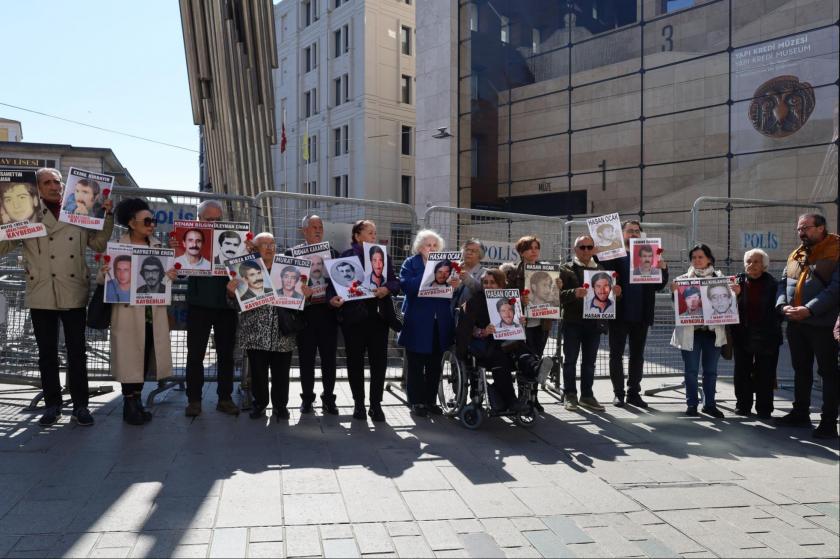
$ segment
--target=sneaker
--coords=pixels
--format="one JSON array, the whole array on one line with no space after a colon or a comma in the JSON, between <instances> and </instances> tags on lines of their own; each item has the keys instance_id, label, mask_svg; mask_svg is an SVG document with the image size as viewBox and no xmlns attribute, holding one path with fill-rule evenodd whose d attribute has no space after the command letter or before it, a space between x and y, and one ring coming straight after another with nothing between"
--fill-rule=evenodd
<instances>
[{"instance_id":1,"label":"sneaker","mask_svg":"<svg viewBox=\"0 0 840 559\"><path fill-rule=\"evenodd\" d=\"M194 401L187 404L185 411L185 417L198 417L202 412L202 406L201 401Z\"/></svg>"},{"instance_id":2,"label":"sneaker","mask_svg":"<svg viewBox=\"0 0 840 559\"><path fill-rule=\"evenodd\" d=\"M578 399L576 394L565 394L565 409L568 411L577 411L579 408Z\"/></svg>"},{"instance_id":3,"label":"sneaker","mask_svg":"<svg viewBox=\"0 0 840 559\"><path fill-rule=\"evenodd\" d=\"M56 423L61 414L60 407L56 406L50 406L45 408L45 412L39 420L39 425L43 427L51 426Z\"/></svg>"},{"instance_id":4,"label":"sneaker","mask_svg":"<svg viewBox=\"0 0 840 559\"><path fill-rule=\"evenodd\" d=\"M418 404L411 406L411 413L419 417L425 417L429 414L425 406Z\"/></svg>"},{"instance_id":5,"label":"sneaker","mask_svg":"<svg viewBox=\"0 0 840 559\"><path fill-rule=\"evenodd\" d=\"M806 427L810 428L813 426L809 416L807 415L796 412L791 412L781 417L775 419L775 423L780 426L793 427Z\"/></svg>"},{"instance_id":6,"label":"sneaker","mask_svg":"<svg viewBox=\"0 0 840 559\"><path fill-rule=\"evenodd\" d=\"M365 406L361 404L356 404L354 407L354 411L352 417L358 420L366 420L366 413Z\"/></svg>"},{"instance_id":7,"label":"sneaker","mask_svg":"<svg viewBox=\"0 0 840 559\"><path fill-rule=\"evenodd\" d=\"M713 417L720 419L724 419L724 415L717 407L714 406L710 407L703 407L702 412Z\"/></svg>"},{"instance_id":8,"label":"sneaker","mask_svg":"<svg viewBox=\"0 0 840 559\"><path fill-rule=\"evenodd\" d=\"M594 411L605 411L605 408L592 396L584 396L580 398L580 405Z\"/></svg>"},{"instance_id":9,"label":"sneaker","mask_svg":"<svg viewBox=\"0 0 840 559\"><path fill-rule=\"evenodd\" d=\"M818 427L812 431L812 435L814 438L823 439L838 439L838 432L836 422L832 421L832 422L821 421Z\"/></svg>"},{"instance_id":10,"label":"sneaker","mask_svg":"<svg viewBox=\"0 0 840 559\"><path fill-rule=\"evenodd\" d=\"M631 405L638 408L647 409L649 406L641 397L639 394L632 394L627 396L627 404Z\"/></svg>"},{"instance_id":11,"label":"sneaker","mask_svg":"<svg viewBox=\"0 0 840 559\"><path fill-rule=\"evenodd\" d=\"M385 416L383 411L380 405L371 405L370 409L369 409L368 413L374 422L385 422Z\"/></svg>"},{"instance_id":12,"label":"sneaker","mask_svg":"<svg viewBox=\"0 0 840 559\"><path fill-rule=\"evenodd\" d=\"M216 407L217 411L230 415L237 416L240 414L240 410L236 404L230 399L223 400L219 400Z\"/></svg>"},{"instance_id":13,"label":"sneaker","mask_svg":"<svg viewBox=\"0 0 840 559\"><path fill-rule=\"evenodd\" d=\"M616 407L621 408L625 407L625 400L624 396L618 395L614 397L613 401L613 405Z\"/></svg>"},{"instance_id":14,"label":"sneaker","mask_svg":"<svg viewBox=\"0 0 840 559\"><path fill-rule=\"evenodd\" d=\"M544 356L541 360L539 365L538 374L536 382L541 385L545 382L552 369L554 365L554 362L552 358L548 356Z\"/></svg>"},{"instance_id":15,"label":"sneaker","mask_svg":"<svg viewBox=\"0 0 840 559\"><path fill-rule=\"evenodd\" d=\"M72 412L71 419L75 421L78 425L83 426L91 426L94 424L94 420L88 409L89 408L80 408Z\"/></svg>"},{"instance_id":16,"label":"sneaker","mask_svg":"<svg viewBox=\"0 0 840 559\"><path fill-rule=\"evenodd\" d=\"M686 410L685 415L691 417L698 417L699 413L697 409L697 406L687 406Z\"/></svg>"}]
</instances>

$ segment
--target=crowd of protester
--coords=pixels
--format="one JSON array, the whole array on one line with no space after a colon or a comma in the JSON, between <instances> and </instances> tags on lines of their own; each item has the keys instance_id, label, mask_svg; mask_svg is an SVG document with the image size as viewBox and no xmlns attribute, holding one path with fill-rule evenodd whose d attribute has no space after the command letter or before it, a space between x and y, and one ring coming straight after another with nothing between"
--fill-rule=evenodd
<instances>
[{"instance_id":1,"label":"crowd of protester","mask_svg":"<svg viewBox=\"0 0 840 559\"><path fill-rule=\"evenodd\" d=\"M555 319L523 318L526 341L507 344L493 339L495 328L488 315L484 289L520 289L522 306L530 304L525 282L525 265L540 262L541 239L526 235L515 244L520 261L485 269L481 241L473 238L462 245L460 265L447 281L453 299L417 297L429 253L445 250L444 239L434 230L422 230L416 234L410 255L396 274L390 264L374 279L373 299L346 301L328 284L326 299L310 300L312 291L304 286L305 305L300 312L268 305L239 314L235 301L236 278L189 277L187 293L186 417L202 414L205 352L212 330L218 359L217 411L238 416L239 408L233 401L234 348L238 345L248 355L253 399L250 418L263 419L270 404L276 420L288 419L289 379L293 351L299 352L302 413L314 413L316 353L320 359L322 413L338 415L335 391L338 330L343 336L355 420L386 421L381 407L387 366L389 329L394 322L394 296L404 295L398 344L405 349L407 398L412 412L418 416L443 413L437 399L444 352L453 347L459 359L474 354L493 364L493 381L499 406L515 410L526 404L515 394L513 372L536 376ZM840 386L838 369L840 278L840 236L830 233L824 216L811 213L800 216L795 227L801 244L791 253L778 280L769 273L769 255L757 248L743 254L744 271L732 278L731 289L737 299L738 325L676 325L670 342L683 356L687 416L725 417L716 400L717 363L725 346L734 354L735 414L771 419L784 322L794 375L793 410L775 421L790 427L812 427L810 410L814 363L822 380L822 415L814 437L836 438ZM119 242L150 247L160 247L153 213L143 198L124 198L114 209L110 200L104 203L105 221L102 231L92 231L58 221L63 185L60 171L45 167L37 172L41 217L47 236L0 243L0 256L21 247L27 283L26 298L39 351L39 367L46 408L39 424L52 426L63 412L58 352L59 324L64 327L73 420L87 427L95 422L89 410L85 342L85 314L90 295L90 274L85 251L103 252L116 222L125 229ZM562 265L557 283L561 312L558 330L563 349L562 384L566 410L605 411L593 392L596 357L602 335L609 337L609 369L616 407L648 408L641 395L647 334L654 321L655 293L666 288L669 276L665 257L657 259L663 280L654 284L630 283L630 256L599 262L597 245L590 235L582 235L574 241L572 260ZM135 426L152 421L152 414L143 407L141 396L145 379L163 379L173 374L167 308L113 303L110 328L111 372L122 388L124 421ZM612 288L616 303L614 320L584 319L585 270L610 270L618 280ZM676 279L723 277L710 247L701 243L689 250L690 267ZM350 248L341 254L332 249L332 257L356 257L364 263L363 243L377 243L376 223L361 219L351 227ZM277 248L274 237L265 231L247 242L270 270ZM301 236L307 245L324 241L324 222L312 214L301 223ZM221 203L208 199L197 208L202 222L225 219ZM633 219L622 224L625 246L643 235L643 224ZM289 313L301 312L305 326L295 333L283 331ZM104 261L95 278L102 285L110 269ZM176 268L148 272L175 279ZM629 344L629 364L625 389L624 353ZM365 395L365 355L369 381Z\"/></svg>"}]
</instances>

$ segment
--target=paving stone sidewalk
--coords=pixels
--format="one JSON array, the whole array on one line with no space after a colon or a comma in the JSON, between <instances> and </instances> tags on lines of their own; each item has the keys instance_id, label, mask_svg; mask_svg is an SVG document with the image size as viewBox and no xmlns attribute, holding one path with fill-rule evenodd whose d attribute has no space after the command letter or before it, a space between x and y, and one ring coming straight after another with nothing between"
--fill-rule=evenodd
<instances>
[{"instance_id":1,"label":"paving stone sidewalk","mask_svg":"<svg viewBox=\"0 0 840 559\"><path fill-rule=\"evenodd\" d=\"M23 410L35 391L0 384L0 557L595 557L837 557L840 531L838 444L813 440L808 430L775 428L771 423L732 415L732 385L721 381L719 389L726 420L683 417L682 393L672 392L649 398L650 410L608 407L605 413L569 412L547 395L540 396L547 413L528 431L501 419L487 420L476 433L447 418L415 419L393 394L385 397L386 426L352 420L348 385L339 382L341 416L301 415L292 407L292 419L278 423L225 416L215 411L215 384L206 386L203 416L193 420L183 417L184 392L168 391L158 403L152 423L141 428L122 424L120 396L113 394L92 399L96 427L82 429L64 416L58 426L38 429L37 415ZM778 392L776 416L788 411L790 392ZM596 396L609 402L609 380L596 380ZM645 379L646 389L658 382Z\"/></svg>"}]
</instances>

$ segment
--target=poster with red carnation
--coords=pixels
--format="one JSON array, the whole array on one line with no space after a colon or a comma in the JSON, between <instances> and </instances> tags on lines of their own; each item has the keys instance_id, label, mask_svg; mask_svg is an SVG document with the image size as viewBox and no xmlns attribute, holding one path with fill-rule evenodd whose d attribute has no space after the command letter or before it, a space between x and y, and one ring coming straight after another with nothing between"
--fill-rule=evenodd
<instances>
[{"instance_id":1,"label":"poster with red carnation","mask_svg":"<svg viewBox=\"0 0 840 559\"><path fill-rule=\"evenodd\" d=\"M662 242L660 238L632 238L630 242L630 284L658 284L662 283L662 271L659 267L662 251Z\"/></svg>"},{"instance_id":2,"label":"poster with red carnation","mask_svg":"<svg viewBox=\"0 0 840 559\"><path fill-rule=\"evenodd\" d=\"M114 176L79 169L71 167L68 172L63 201L59 217L59 221L94 230L102 230L105 222L105 213L104 202L109 198L114 182Z\"/></svg>"},{"instance_id":3,"label":"poster with red carnation","mask_svg":"<svg viewBox=\"0 0 840 559\"><path fill-rule=\"evenodd\" d=\"M525 340L525 332L522 320L520 293L518 289L490 289L485 291L490 322L488 328L492 327L494 340Z\"/></svg>"},{"instance_id":4,"label":"poster with red carnation","mask_svg":"<svg viewBox=\"0 0 840 559\"><path fill-rule=\"evenodd\" d=\"M365 274L359 258L355 256L349 256L335 259L329 259L324 262L337 295L346 301L368 299L374 297L374 290L369 283L364 282Z\"/></svg>"},{"instance_id":5,"label":"poster with red carnation","mask_svg":"<svg viewBox=\"0 0 840 559\"><path fill-rule=\"evenodd\" d=\"M454 276L457 277L460 272L460 266L459 261L461 257L461 253L456 251L450 252L431 252L426 263L420 286L418 293L418 297L426 297L451 299L453 295L453 289L450 283L450 278Z\"/></svg>"}]
</instances>

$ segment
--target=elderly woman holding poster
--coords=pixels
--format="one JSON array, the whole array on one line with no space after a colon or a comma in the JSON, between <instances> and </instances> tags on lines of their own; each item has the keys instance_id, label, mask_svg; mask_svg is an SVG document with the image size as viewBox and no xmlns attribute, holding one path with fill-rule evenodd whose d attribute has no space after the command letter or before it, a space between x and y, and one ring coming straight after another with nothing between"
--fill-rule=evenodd
<instances>
[{"instance_id":1,"label":"elderly woman holding poster","mask_svg":"<svg viewBox=\"0 0 840 559\"><path fill-rule=\"evenodd\" d=\"M146 375L151 373L157 380L171 376L172 366L169 323L166 306L113 304L111 310L111 368L114 378L121 383L123 399L123 420L130 425L142 425L152 419L152 414L144 409L142 401L142 391ZM150 208L145 200L138 198L130 198L120 201L115 210L116 222L129 230L118 239L120 243L152 247L162 247L161 242L154 237L156 221ZM104 262L97 277L97 282L103 285L110 268L110 262ZM177 271L173 267L165 273L171 282L177 277Z\"/></svg>"},{"instance_id":2,"label":"elderly woman holding poster","mask_svg":"<svg viewBox=\"0 0 840 559\"><path fill-rule=\"evenodd\" d=\"M404 326L398 337L398 344L406 348L407 374L406 378L408 402L414 414L423 417L430 413L441 415L443 410L435 403L442 369L441 361L443 352L452 345L454 333L454 320L450 308L451 299L430 297L419 299L418 294L430 252L443 251L445 241L433 230L420 230L413 241L413 255L405 260L400 271L400 286L405 295L403 306ZM453 288L459 287L460 279L456 276L451 276L444 281Z\"/></svg>"}]
</instances>

